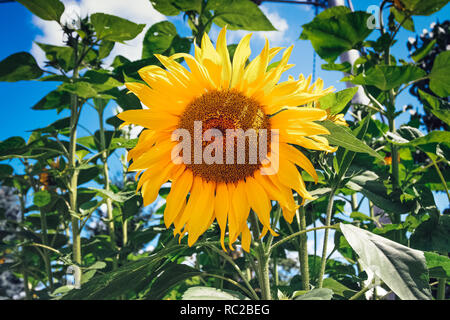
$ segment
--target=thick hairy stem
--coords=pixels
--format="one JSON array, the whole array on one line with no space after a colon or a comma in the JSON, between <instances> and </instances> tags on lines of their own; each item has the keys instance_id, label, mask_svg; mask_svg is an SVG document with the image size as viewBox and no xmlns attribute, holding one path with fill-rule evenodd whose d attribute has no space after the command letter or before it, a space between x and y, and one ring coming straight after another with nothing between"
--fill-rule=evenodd
<instances>
[{"instance_id":1,"label":"thick hairy stem","mask_svg":"<svg viewBox=\"0 0 450 320\"><path fill-rule=\"evenodd\" d=\"M252 211L250 215L251 227L253 234L254 241L257 241L256 255L257 261L257 265L258 269L256 272L260 286L261 292L261 298L264 300L271 300L270 284L269 271L269 260L270 254L266 254L264 247L264 244L260 238L260 234L261 235L256 214Z\"/></svg>"},{"instance_id":2,"label":"thick hairy stem","mask_svg":"<svg viewBox=\"0 0 450 320\"><path fill-rule=\"evenodd\" d=\"M78 97L74 93L71 97L70 137L69 144L69 166L71 174L69 185L69 202L72 219L72 231L73 261L78 264L81 264L81 234L79 219L75 216L78 212L77 203L77 198L78 176L79 172L76 166L76 151L77 127L79 116ZM73 72L73 79L78 78L78 66L76 65ZM77 46L74 50L75 54L74 61L77 62Z\"/></svg>"},{"instance_id":3,"label":"thick hairy stem","mask_svg":"<svg viewBox=\"0 0 450 320\"><path fill-rule=\"evenodd\" d=\"M323 243L322 258L320 271L318 279L318 288L322 288L323 284L323 279L325 272L327 256L328 237L329 235L329 228L325 229ZM330 192L327 208L326 213L326 227L330 227L333 208L334 200L334 196L336 191L334 187Z\"/></svg>"},{"instance_id":4,"label":"thick hairy stem","mask_svg":"<svg viewBox=\"0 0 450 320\"><path fill-rule=\"evenodd\" d=\"M102 156L103 168L104 182L104 186L105 190L110 191L110 184L108 162L107 164L108 153L106 150L105 132L103 122L103 108L100 108L98 114L99 112L100 137L100 141L102 150L104 150ZM107 198L106 201L108 221L108 225L109 233L110 237L111 247L113 251L117 251L114 220L112 200L109 198ZM118 265L117 256L113 257L113 270L117 269Z\"/></svg>"},{"instance_id":5,"label":"thick hairy stem","mask_svg":"<svg viewBox=\"0 0 450 320\"><path fill-rule=\"evenodd\" d=\"M299 252L298 250L299 257L301 274L302 284L302 290L309 290L310 288L309 266L308 255L307 240L307 236L306 232L299 236ZM296 214L300 232L306 230L306 213L303 206L299 208Z\"/></svg>"}]
</instances>

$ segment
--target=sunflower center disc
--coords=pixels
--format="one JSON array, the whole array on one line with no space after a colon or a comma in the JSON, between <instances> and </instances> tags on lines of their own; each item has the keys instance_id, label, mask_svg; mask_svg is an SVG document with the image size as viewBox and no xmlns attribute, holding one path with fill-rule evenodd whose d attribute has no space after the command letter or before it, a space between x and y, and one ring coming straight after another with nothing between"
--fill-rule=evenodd
<instances>
[{"instance_id":1,"label":"sunflower center disc","mask_svg":"<svg viewBox=\"0 0 450 320\"><path fill-rule=\"evenodd\" d=\"M261 159L258 152L260 143L266 144L266 152L270 151L270 124L268 116L264 112L258 102L235 90L227 90L219 91L215 90L206 93L192 101L186 108L180 119L179 128L188 130L192 139L191 148L191 162L185 165L196 175L208 181L230 183L242 180L246 177L252 176L254 172L261 167ZM200 122L202 139L201 146L202 152L216 156L216 160L222 158L222 161L217 161L209 164L202 159L201 163L195 162L194 155L198 149L194 150L195 140L195 130L199 131ZM229 134L233 132L256 132L256 140L250 138L247 134L244 138L245 143L238 143L238 138L232 137L231 141ZM216 141L216 134L209 139L205 136L208 131L220 132L222 141ZM215 153L216 149L210 147L213 142L222 146L222 157ZM228 155L234 154L232 164L227 157L227 145L229 149ZM258 154L257 160L251 157L252 150ZM239 154L245 157L238 161Z\"/></svg>"}]
</instances>

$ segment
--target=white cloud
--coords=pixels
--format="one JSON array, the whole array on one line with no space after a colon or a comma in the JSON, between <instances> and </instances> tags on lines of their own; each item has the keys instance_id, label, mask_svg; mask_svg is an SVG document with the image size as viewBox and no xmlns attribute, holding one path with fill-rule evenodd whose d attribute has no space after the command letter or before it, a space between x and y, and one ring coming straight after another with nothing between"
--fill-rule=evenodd
<instances>
[{"instance_id":1,"label":"white cloud","mask_svg":"<svg viewBox=\"0 0 450 320\"><path fill-rule=\"evenodd\" d=\"M153 24L167 18L154 9L149 0L134 0L130 1L118 0L82 0L78 1L70 0L63 0L65 7L65 11L61 19L62 23L67 22L79 16L83 17L97 12L101 12L121 17L132 21L136 23L140 23L148 25L139 36L125 44L116 44L111 55L113 57L119 54L124 56L131 60L135 60L140 59L141 55L143 38L147 29ZM34 41L56 45L63 45L63 35L60 26L55 22L45 21L33 16L33 23L42 31L42 35L38 35ZM35 44L33 44L31 51L36 58L41 66L45 60L45 56L41 49ZM106 61L107 64L112 61Z\"/></svg>"}]
</instances>

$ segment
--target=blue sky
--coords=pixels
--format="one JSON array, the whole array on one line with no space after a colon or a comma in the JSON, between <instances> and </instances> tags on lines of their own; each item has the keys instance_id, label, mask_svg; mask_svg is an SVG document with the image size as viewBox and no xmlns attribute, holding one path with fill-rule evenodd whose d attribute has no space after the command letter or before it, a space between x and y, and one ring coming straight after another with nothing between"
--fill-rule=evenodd
<instances>
[{"instance_id":1,"label":"blue sky","mask_svg":"<svg viewBox=\"0 0 450 320\"><path fill-rule=\"evenodd\" d=\"M32 129L43 127L68 114L67 112L57 115L55 110L43 111L35 111L30 108L49 92L55 89L58 84L54 82L22 81L14 83L0 82L1 107L3 120L0 129L0 141L12 136L28 137ZM301 30L301 25L312 20L314 16L314 8L304 5L273 3L263 3L262 9L279 31L266 33L255 32L252 41L253 55L258 54L264 43L264 36L268 37L271 45L286 46L295 44L290 63L297 65L288 72L296 77L302 72L306 77L313 72L313 51L309 41L298 40ZM44 59L41 51L32 43L36 41L60 44L61 34L56 26L32 16L22 5L14 2L0 4L0 38L3 44L0 48L0 61L14 53L21 51L31 52L41 65ZM76 5L81 4L81 15L101 11L118 15L133 21L150 25L165 18L153 9L148 0L135 0L131 1L119 0L64 0L67 9L65 14L70 16L77 12ZM334 86L338 89L342 89L346 86L339 81L343 74L337 72L321 70L320 65L324 62L317 56L316 67L316 76L324 79L326 86ZM450 16L450 7L448 4L443 10L429 17L413 17L418 35L424 29L428 29L431 23L437 20L443 21ZM406 43L408 37L414 37L415 33L401 29L398 35L398 41L393 48L393 54L409 61ZM143 34L138 39L113 51L138 60ZM82 126L95 130L98 126L96 114L87 105L82 114L81 121ZM181 17L168 17L176 26L180 34L184 36L190 35L190 30ZM405 104L412 104L415 108L419 107L417 101L405 93L399 97L397 105L399 111ZM379 4L381 1L353 1L355 9L366 11L370 5ZM229 43L236 43L245 32L229 32ZM447 200L438 194L437 201L441 210L447 206ZM399 117L398 125L409 120L409 113ZM213 27L210 33L212 40L216 38L219 28ZM107 111L107 117L111 116L115 104L111 103ZM80 128L80 136L87 135L86 131ZM371 38L378 36L379 31L372 32ZM112 164L113 168L118 166Z\"/></svg>"}]
</instances>

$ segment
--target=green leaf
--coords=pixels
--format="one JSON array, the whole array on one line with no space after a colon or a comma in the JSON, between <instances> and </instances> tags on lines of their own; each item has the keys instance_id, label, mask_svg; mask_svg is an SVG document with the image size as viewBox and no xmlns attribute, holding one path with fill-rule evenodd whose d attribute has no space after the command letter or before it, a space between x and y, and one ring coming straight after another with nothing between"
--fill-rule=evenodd
<instances>
[{"instance_id":1,"label":"green leaf","mask_svg":"<svg viewBox=\"0 0 450 320\"><path fill-rule=\"evenodd\" d=\"M425 1L421 0L402 0L401 2L405 8L409 11L414 15L419 15L428 16L438 11L448 3L448 0L429 0Z\"/></svg>"},{"instance_id":2,"label":"green leaf","mask_svg":"<svg viewBox=\"0 0 450 320\"><path fill-rule=\"evenodd\" d=\"M0 154L1 156L11 154L16 152L20 152L22 149L26 147L26 143L24 139L21 137L15 136L7 139L3 141L0 141Z\"/></svg>"},{"instance_id":3,"label":"green leaf","mask_svg":"<svg viewBox=\"0 0 450 320\"><path fill-rule=\"evenodd\" d=\"M429 219L421 223L415 230L410 239L410 243L412 247L425 251L450 252L450 216L444 215L440 216L432 215Z\"/></svg>"},{"instance_id":4,"label":"green leaf","mask_svg":"<svg viewBox=\"0 0 450 320\"><path fill-rule=\"evenodd\" d=\"M114 193L114 192L110 190L91 188L88 190L92 190L97 192L97 195L103 198L109 198L114 201L121 202L123 202L129 199L135 195L135 191Z\"/></svg>"},{"instance_id":5,"label":"green leaf","mask_svg":"<svg viewBox=\"0 0 450 320\"><path fill-rule=\"evenodd\" d=\"M61 1L57 0L16 0L23 5L34 14L40 18L44 20L49 20L49 21L53 20L59 22L62 15L65 9L64 5Z\"/></svg>"},{"instance_id":6,"label":"green leaf","mask_svg":"<svg viewBox=\"0 0 450 320\"><path fill-rule=\"evenodd\" d=\"M433 67L429 75L430 81L430 89L439 96L444 98L450 96L450 51L444 51L439 54L435 59L433 63Z\"/></svg>"},{"instance_id":7,"label":"green leaf","mask_svg":"<svg viewBox=\"0 0 450 320\"><path fill-rule=\"evenodd\" d=\"M199 14L201 12L202 0L150 0L151 3L154 9L165 15L170 16L174 16L178 15L182 11L195 11Z\"/></svg>"},{"instance_id":8,"label":"green leaf","mask_svg":"<svg viewBox=\"0 0 450 320\"><path fill-rule=\"evenodd\" d=\"M319 289L314 289L303 294L298 294L304 292L294 292L293 299L296 300L331 300L334 291L328 288L317 288Z\"/></svg>"},{"instance_id":9,"label":"green leaf","mask_svg":"<svg viewBox=\"0 0 450 320\"><path fill-rule=\"evenodd\" d=\"M108 90L119 87L124 84L112 77L114 76L106 70L89 70L84 73L83 77L78 80L81 82L88 82L93 89L99 92L107 91Z\"/></svg>"},{"instance_id":10,"label":"green leaf","mask_svg":"<svg viewBox=\"0 0 450 320\"><path fill-rule=\"evenodd\" d=\"M36 62L36 61L32 55L26 52L20 52L11 55L5 59L0 62L0 81L13 82L24 80L30 80L38 78L44 73L39 67Z\"/></svg>"},{"instance_id":11,"label":"green leaf","mask_svg":"<svg viewBox=\"0 0 450 320\"><path fill-rule=\"evenodd\" d=\"M96 13L90 16L91 22L95 30L97 38L109 41L122 42L134 39L142 31L145 26L144 24L137 24L125 19L116 16L103 13Z\"/></svg>"},{"instance_id":12,"label":"green leaf","mask_svg":"<svg viewBox=\"0 0 450 320\"><path fill-rule=\"evenodd\" d=\"M74 66L74 51L72 48L65 46L58 46L40 43L36 42L36 43L45 53L46 57L52 65L57 65L61 67L65 72L72 70Z\"/></svg>"},{"instance_id":13,"label":"green leaf","mask_svg":"<svg viewBox=\"0 0 450 320\"><path fill-rule=\"evenodd\" d=\"M70 117L65 117L54 122L46 127L33 130L34 132L49 133L57 133L55 132L62 133L67 133L69 132L70 122Z\"/></svg>"},{"instance_id":14,"label":"green leaf","mask_svg":"<svg viewBox=\"0 0 450 320\"><path fill-rule=\"evenodd\" d=\"M209 0L206 9L214 11L214 23L223 28L226 25L229 30L239 30L262 31L272 31L276 30L272 24L256 4L249 0Z\"/></svg>"},{"instance_id":15,"label":"green leaf","mask_svg":"<svg viewBox=\"0 0 450 320\"><path fill-rule=\"evenodd\" d=\"M351 71L352 66L349 62L345 61L345 62L339 64L335 63L332 63L322 64L321 67L323 70L335 71L338 71L348 73L352 72Z\"/></svg>"},{"instance_id":16,"label":"green leaf","mask_svg":"<svg viewBox=\"0 0 450 320\"><path fill-rule=\"evenodd\" d=\"M397 66L377 65L371 68L364 74L359 74L350 81L354 84L375 86L383 91L387 91L391 89L395 88L401 85L417 80L426 76L426 72L422 69L412 65L402 66Z\"/></svg>"},{"instance_id":17,"label":"green leaf","mask_svg":"<svg viewBox=\"0 0 450 320\"><path fill-rule=\"evenodd\" d=\"M436 43L437 42L436 39L434 39L431 41L426 45L425 45L413 53L411 57L416 63L420 61L429 53Z\"/></svg>"},{"instance_id":18,"label":"green leaf","mask_svg":"<svg viewBox=\"0 0 450 320\"><path fill-rule=\"evenodd\" d=\"M79 81L78 82L70 83L63 83L63 84L59 86L58 90L67 92L78 96L86 99L94 97L96 97L98 93L93 87L92 85L87 82Z\"/></svg>"},{"instance_id":19,"label":"green leaf","mask_svg":"<svg viewBox=\"0 0 450 320\"><path fill-rule=\"evenodd\" d=\"M358 90L358 87L351 87L335 93L330 93L323 97L319 99L320 108L325 110L329 109L331 114L333 115L337 114L343 110L352 99Z\"/></svg>"},{"instance_id":20,"label":"green leaf","mask_svg":"<svg viewBox=\"0 0 450 320\"><path fill-rule=\"evenodd\" d=\"M144 287L148 285L151 280L151 276L161 262L169 257L172 253L185 247L181 245L176 245L162 250L147 257L131 262L127 263L116 270L100 275L95 276L89 281L82 285L80 289L70 291L61 298L65 300L98 300L113 299L118 297L131 291L139 291Z\"/></svg>"},{"instance_id":21,"label":"green leaf","mask_svg":"<svg viewBox=\"0 0 450 320\"><path fill-rule=\"evenodd\" d=\"M326 10L319 15L311 22L302 26L303 31L299 39L310 40L314 49L320 57L328 62L333 62L342 53L358 46L373 30L367 27L367 21L371 15L363 11L349 12L348 8L335 7Z\"/></svg>"},{"instance_id":22,"label":"green leaf","mask_svg":"<svg viewBox=\"0 0 450 320\"><path fill-rule=\"evenodd\" d=\"M40 208L45 206L49 204L51 200L51 194L47 191L44 190L34 193L33 202L36 206Z\"/></svg>"},{"instance_id":23,"label":"green leaf","mask_svg":"<svg viewBox=\"0 0 450 320\"><path fill-rule=\"evenodd\" d=\"M361 174L354 176L351 180L347 182L347 187L353 190L360 192L373 202L376 206L388 212L393 213L404 213L409 211L411 209L409 207L401 203L400 200L397 200L387 193L387 188L385 187L383 182L374 172L367 170Z\"/></svg>"},{"instance_id":24,"label":"green leaf","mask_svg":"<svg viewBox=\"0 0 450 320\"><path fill-rule=\"evenodd\" d=\"M439 278L445 278L450 279L450 258L447 256L440 255L432 252L424 252L428 269L429 269L430 277Z\"/></svg>"},{"instance_id":25,"label":"green leaf","mask_svg":"<svg viewBox=\"0 0 450 320\"><path fill-rule=\"evenodd\" d=\"M427 135L416 138L410 141L402 137L398 134L388 132L387 134L390 142L397 145L404 147L416 147L434 143L439 143L446 142L450 141L450 132L444 131L430 131Z\"/></svg>"},{"instance_id":26,"label":"green leaf","mask_svg":"<svg viewBox=\"0 0 450 320\"><path fill-rule=\"evenodd\" d=\"M395 242L348 224L344 224L340 223L340 229L351 246L360 258L364 269L369 269L378 277L397 295L404 300L430 300L432 299L425 257L423 252L406 247Z\"/></svg>"},{"instance_id":27,"label":"green leaf","mask_svg":"<svg viewBox=\"0 0 450 320\"><path fill-rule=\"evenodd\" d=\"M106 58L111 52L114 47L115 43L114 41L102 41L99 47L99 50L98 57L100 60Z\"/></svg>"},{"instance_id":28,"label":"green leaf","mask_svg":"<svg viewBox=\"0 0 450 320\"><path fill-rule=\"evenodd\" d=\"M383 157L367 145L362 141L356 138L354 134L347 128L336 124L328 120L319 123L330 131L330 135L325 136L331 144L336 145L355 152L362 153L366 153L382 161L384 161Z\"/></svg>"},{"instance_id":29,"label":"green leaf","mask_svg":"<svg viewBox=\"0 0 450 320\"><path fill-rule=\"evenodd\" d=\"M174 24L168 21L163 21L155 24L150 27L145 36L143 42L142 57L143 59L151 57L155 54L163 54L169 56L173 54L178 52L182 52L189 53L191 44L187 38L183 38L179 37L176 28Z\"/></svg>"},{"instance_id":30,"label":"green leaf","mask_svg":"<svg viewBox=\"0 0 450 320\"><path fill-rule=\"evenodd\" d=\"M350 289L346 286L335 280L331 278L327 278L323 280L323 287L326 288L330 289L333 291L334 295L337 295L343 297L347 299L353 296L353 295L357 293L357 291Z\"/></svg>"},{"instance_id":31,"label":"green leaf","mask_svg":"<svg viewBox=\"0 0 450 320\"><path fill-rule=\"evenodd\" d=\"M399 23L402 23L403 28L404 28L407 30L414 32L415 30L414 23L411 17L408 17L406 20L407 15L404 12L400 11L393 6L392 6L390 10L390 11L394 16L395 20Z\"/></svg>"},{"instance_id":32,"label":"green leaf","mask_svg":"<svg viewBox=\"0 0 450 320\"><path fill-rule=\"evenodd\" d=\"M170 263L161 270L157 270L158 276L153 283L150 290L146 295L145 298L151 300L159 300L163 299L166 293L175 285L180 282L195 276L202 274L202 272L198 270L187 265L183 264Z\"/></svg>"},{"instance_id":33,"label":"green leaf","mask_svg":"<svg viewBox=\"0 0 450 320\"><path fill-rule=\"evenodd\" d=\"M201 286L195 286L197 287L192 287L186 290L182 297L182 300L242 300L242 294L229 290L222 290L214 288Z\"/></svg>"}]
</instances>

